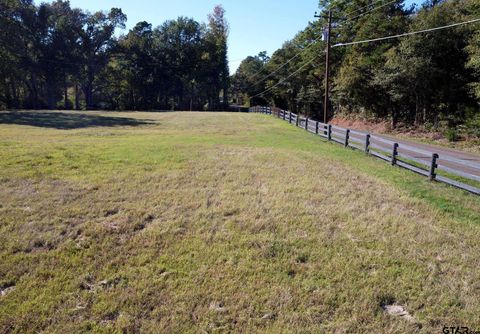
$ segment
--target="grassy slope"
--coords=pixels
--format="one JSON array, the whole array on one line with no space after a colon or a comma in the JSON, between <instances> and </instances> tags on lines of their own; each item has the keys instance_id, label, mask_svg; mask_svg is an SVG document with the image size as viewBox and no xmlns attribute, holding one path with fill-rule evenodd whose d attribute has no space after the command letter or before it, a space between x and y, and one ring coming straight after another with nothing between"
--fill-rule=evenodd
<instances>
[{"instance_id":1,"label":"grassy slope","mask_svg":"<svg viewBox=\"0 0 480 334\"><path fill-rule=\"evenodd\" d=\"M68 130L0 124L0 288L15 285L15 289L0 299L0 332L111 332L115 330L153 332L224 332L228 331L303 332L440 332L444 325L478 326L480 322L480 198L440 184L433 184L418 176L353 151L345 149L266 116L239 114L107 114L114 116L148 120L149 125L88 127ZM403 304L416 320L415 324L383 313L381 304Z\"/></svg>"}]
</instances>

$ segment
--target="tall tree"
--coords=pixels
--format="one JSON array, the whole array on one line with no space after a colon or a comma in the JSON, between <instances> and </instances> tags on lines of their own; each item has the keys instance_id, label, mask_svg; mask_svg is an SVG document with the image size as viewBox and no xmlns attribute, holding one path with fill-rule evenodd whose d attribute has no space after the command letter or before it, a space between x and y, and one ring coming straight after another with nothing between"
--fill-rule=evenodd
<instances>
[{"instance_id":1,"label":"tall tree","mask_svg":"<svg viewBox=\"0 0 480 334\"><path fill-rule=\"evenodd\" d=\"M270 59L265 51L254 57L250 56L243 60L236 72L231 79L231 90L236 98L236 103L243 104L247 102L250 103L248 96L253 96L262 92L265 88L264 82L257 82L266 73L265 66Z\"/></svg>"},{"instance_id":2,"label":"tall tree","mask_svg":"<svg viewBox=\"0 0 480 334\"><path fill-rule=\"evenodd\" d=\"M214 51L212 55L212 60L215 64L214 68L219 71L219 83L223 93L223 103L224 107L228 106L229 100L228 90L229 86L229 79L228 50L228 43L229 25L225 16L225 10L221 5L217 5L209 16L209 28L208 37L214 48Z\"/></svg>"},{"instance_id":3,"label":"tall tree","mask_svg":"<svg viewBox=\"0 0 480 334\"><path fill-rule=\"evenodd\" d=\"M468 41L468 45L466 49L468 53L469 57L467 65L467 68L473 71L474 77L475 77L470 84L472 94L476 97L478 102L480 103L480 31L478 24L470 29L470 37ZM480 3L475 0L466 0L465 3L465 10L469 19L478 18L480 15Z\"/></svg>"},{"instance_id":4,"label":"tall tree","mask_svg":"<svg viewBox=\"0 0 480 334\"><path fill-rule=\"evenodd\" d=\"M125 28L125 23L127 18L120 8L112 8L108 14L103 12L97 12L93 14L85 13L83 22L84 27L80 32L80 43L79 47L82 60L82 67L80 71L80 77L82 89L85 96L87 110L95 108L94 97L95 87L94 85L97 74L105 67L116 44L116 40L112 38L117 28Z\"/></svg>"}]
</instances>

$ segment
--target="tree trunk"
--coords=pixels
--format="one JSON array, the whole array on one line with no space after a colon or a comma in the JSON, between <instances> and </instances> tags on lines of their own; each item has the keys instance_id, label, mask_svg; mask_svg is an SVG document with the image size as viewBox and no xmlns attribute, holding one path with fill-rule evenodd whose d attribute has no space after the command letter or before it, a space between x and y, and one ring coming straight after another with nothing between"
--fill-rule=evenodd
<instances>
[{"instance_id":1,"label":"tree trunk","mask_svg":"<svg viewBox=\"0 0 480 334\"><path fill-rule=\"evenodd\" d=\"M91 84L88 83L88 84L82 87L82 88L84 94L86 106L86 109L89 110L93 109L92 89Z\"/></svg>"},{"instance_id":2,"label":"tree trunk","mask_svg":"<svg viewBox=\"0 0 480 334\"><path fill-rule=\"evenodd\" d=\"M87 82L82 88L84 92L86 105L86 110L90 110L94 109L93 92L94 73L92 68L90 66L88 69L87 80Z\"/></svg>"},{"instance_id":3,"label":"tree trunk","mask_svg":"<svg viewBox=\"0 0 480 334\"><path fill-rule=\"evenodd\" d=\"M6 103L6 107L9 108L17 108L16 103L17 99L16 98L16 89L14 83L14 82L11 78L8 83L6 82L5 81L6 93L6 97L5 95Z\"/></svg>"},{"instance_id":4,"label":"tree trunk","mask_svg":"<svg viewBox=\"0 0 480 334\"><path fill-rule=\"evenodd\" d=\"M65 75L64 84L64 108L65 110L69 109L68 102L68 85L66 76Z\"/></svg>"},{"instance_id":5,"label":"tree trunk","mask_svg":"<svg viewBox=\"0 0 480 334\"><path fill-rule=\"evenodd\" d=\"M32 73L29 81L26 81L27 86L30 92L30 107L33 109L38 109L39 104L38 101L38 90L36 82L36 78L35 74Z\"/></svg>"},{"instance_id":6,"label":"tree trunk","mask_svg":"<svg viewBox=\"0 0 480 334\"><path fill-rule=\"evenodd\" d=\"M398 121L396 108L394 106L392 109L392 120L391 125L392 129L396 129Z\"/></svg>"},{"instance_id":7,"label":"tree trunk","mask_svg":"<svg viewBox=\"0 0 480 334\"><path fill-rule=\"evenodd\" d=\"M51 110L55 109L55 103L56 105L55 96L55 80L52 73L51 72L49 76L48 73L45 80L47 95L47 105L49 110Z\"/></svg>"},{"instance_id":8,"label":"tree trunk","mask_svg":"<svg viewBox=\"0 0 480 334\"><path fill-rule=\"evenodd\" d=\"M419 96L417 92L415 95L415 109L414 124L415 126L419 126L420 125L421 109L420 111Z\"/></svg>"},{"instance_id":9,"label":"tree trunk","mask_svg":"<svg viewBox=\"0 0 480 334\"><path fill-rule=\"evenodd\" d=\"M75 110L80 110L80 106L79 97L80 92L79 90L78 83L75 83Z\"/></svg>"}]
</instances>

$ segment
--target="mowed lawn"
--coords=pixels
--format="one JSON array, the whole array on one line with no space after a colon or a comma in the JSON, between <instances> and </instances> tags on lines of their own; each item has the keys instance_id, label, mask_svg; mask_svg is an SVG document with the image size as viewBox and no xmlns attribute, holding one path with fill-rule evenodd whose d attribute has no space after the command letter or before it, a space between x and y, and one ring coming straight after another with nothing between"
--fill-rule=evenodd
<instances>
[{"instance_id":1,"label":"mowed lawn","mask_svg":"<svg viewBox=\"0 0 480 334\"><path fill-rule=\"evenodd\" d=\"M228 332L407 333L441 333L444 326L466 326L480 331L480 198L426 179L315 136L266 115L217 113L118 113L31 112L0 114L0 333L224 333ZM390 305L401 306L409 315L395 316L384 311Z\"/></svg>"}]
</instances>

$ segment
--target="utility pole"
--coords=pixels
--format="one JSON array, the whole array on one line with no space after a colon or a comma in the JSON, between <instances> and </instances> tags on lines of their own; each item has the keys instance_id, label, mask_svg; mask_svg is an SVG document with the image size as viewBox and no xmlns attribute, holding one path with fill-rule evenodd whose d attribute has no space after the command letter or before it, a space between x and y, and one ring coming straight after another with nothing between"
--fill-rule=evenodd
<instances>
[{"instance_id":1,"label":"utility pole","mask_svg":"<svg viewBox=\"0 0 480 334\"><path fill-rule=\"evenodd\" d=\"M332 15L332 11L330 10L329 9L328 18L327 42L326 56L326 60L325 83L325 89L324 112L324 122L326 125L327 121L329 104L329 99L330 77L330 63L331 41L331 35Z\"/></svg>"},{"instance_id":2,"label":"utility pole","mask_svg":"<svg viewBox=\"0 0 480 334\"><path fill-rule=\"evenodd\" d=\"M326 125L328 118L329 99L330 81L330 62L331 42L331 38L332 16L332 12L330 9L328 12L328 24L326 40L327 44L326 55L326 59L325 82L325 87L324 110L324 122ZM315 14L315 18L322 18L323 16Z\"/></svg>"}]
</instances>

